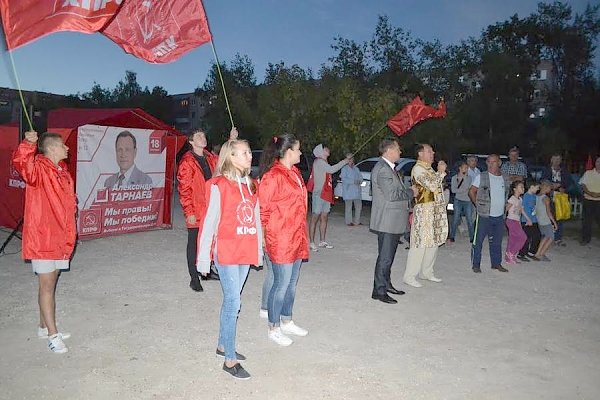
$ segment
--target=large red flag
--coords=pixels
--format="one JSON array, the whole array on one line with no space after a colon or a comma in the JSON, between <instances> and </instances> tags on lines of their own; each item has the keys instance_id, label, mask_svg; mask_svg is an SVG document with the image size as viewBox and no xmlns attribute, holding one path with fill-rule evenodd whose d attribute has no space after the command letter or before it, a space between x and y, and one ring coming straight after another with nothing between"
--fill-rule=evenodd
<instances>
[{"instance_id":1,"label":"large red flag","mask_svg":"<svg viewBox=\"0 0 600 400\"><path fill-rule=\"evenodd\" d=\"M101 32L119 45L128 53L152 63L167 63L175 60L185 53L196 47L209 42L211 38L207 20L201 0L171 0L167 1L145 0L126 0L114 20Z\"/></svg>"},{"instance_id":2,"label":"large red flag","mask_svg":"<svg viewBox=\"0 0 600 400\"><path fill-rule=\"evenodd\" d=\"M46 0L42 1L36 0L0 0L0 8L7 46L9 50L17 48L45 35L61 31L76 31L86 33L96 32L103 28L115 14L123 0L56 0L52 1Z\"/></svg>"},{"instance_id":3,"label":"large red flag","mask_svg":"<svg viewBox=\"0 0 600 400\"><path fill-rule=\"evenodd\" d=\"M399 112L387 122L388 127L398 136L402 136L418 123L426 119L433 118L441 118L446 116L446 107L443 99L440 103L437 109L433 107L425 105L421 99L417 96Z\"/></svg>"}]
</instances>

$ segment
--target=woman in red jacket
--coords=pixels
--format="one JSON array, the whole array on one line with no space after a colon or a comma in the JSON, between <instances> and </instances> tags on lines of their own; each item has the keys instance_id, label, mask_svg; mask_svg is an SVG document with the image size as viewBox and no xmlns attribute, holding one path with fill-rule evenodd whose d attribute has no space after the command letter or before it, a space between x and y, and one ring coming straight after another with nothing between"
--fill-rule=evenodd
<instances>
[{"instance_id":1,"label":"woman in red jacket","mask_svg":"<svg viewBox=\"0 0 600 400\"><path fill-rule=\"evenodd\" d=\"M292 134L283 134L273 138L263 153L261 164L261 183L259 194L261 217L265 234L265 250L272 263L273 283L267 302L269 325L268 338L281 346L288 346L294 342L286 335L306 336L308 331L296 325L292 319L292 312L300 269L303 260L308 259L307 204L307 191L299 171L295 166L300 160L300 143Z\"/></svg>"},{"instance_id":2,"label":"woman in red jacket","mask_svg":"<svg viewBox=\"0 0 600 400\"><path fill-rule=\"evenodd\" d=\"M262 265L262 231L260 221L260 212L256 185L249 176L251 165L252 154L247 142L242 140L232 140L222 145L214 177L208 183L207 189L208 207L200 235L198 246L197 268L200 273L209 272L211 257L218 271L223 294L223 301L220 317L220 332L216 353L225 357L223 369L239 380L251 377L238 362L246 358L236 351L236 326L241 303L241 292L249 271L249 265Z\"/></svg>"},{"instance_id":3,"label":"woman in red jacket","mask_svg":"<svg viewBox=\"0 0 600 400\"><path fill-rule=\"evenodd\" d=\"M203 290L196 268L197 243L199 228L203 221L206 212L207 204L205 197L205 184L213 175L218 159L217 155L207 150L207 140L205 132L201 130L194 130L187 138L191 149L183 155L179 164L177 175L179 198L184 214L188 230L187 257L188 270L191 279L190 284L191 289L199 292ZM202 276L202 280L211 279L218 279L218 275L211 270L206 276ZM238 135L237 128L233 128L230 133L230 139L236 139Z\"/></svg>"},{"instance_id":4,"label":"woman in red jacket","mask_svg":"<svg viewBox=\"0 0 600 400\"><path fill-rule=\"evenodd\" d=\"M57 332L55 317L55 292L59 271L68 269L70 258L73 252L76 239L76 200L73 181L63 160L68 157L68 148L63 142L61 136L55 133L45 133L38 139L36 131L25 132L25 139L14 152L12 162L26 184L25 204L22 242L22 258L31 260L32 267L39 279L39 291L38 300L40 312L40 324L38 330L38 337L48 339L48 348L55 353L64 353L68 351L62 339L68 338L70 334ZM42 154L36 156L37 146Z\"/></svg>"}]
</instances>

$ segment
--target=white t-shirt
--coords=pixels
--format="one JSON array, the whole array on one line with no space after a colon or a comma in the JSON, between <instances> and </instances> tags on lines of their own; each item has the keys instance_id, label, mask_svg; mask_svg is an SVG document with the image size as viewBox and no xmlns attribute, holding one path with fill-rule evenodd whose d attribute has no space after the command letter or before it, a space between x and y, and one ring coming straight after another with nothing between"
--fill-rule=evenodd
<instances>
[{"instance_id":1,"label":"white t-shirt","mask_svg":"<svg viewBox=\"0 0 600 400\"><path fill-rule=\"evenodd\" d=\"M505 186L504 179L501 175L497 176L490 173L489 175L490 183L490 195L491 199L490 208L490 217L496 217L503 216L505 208ZM477 175L473 180L472 186L479 188L481 175Z\"/></svg>"}]
</instances>

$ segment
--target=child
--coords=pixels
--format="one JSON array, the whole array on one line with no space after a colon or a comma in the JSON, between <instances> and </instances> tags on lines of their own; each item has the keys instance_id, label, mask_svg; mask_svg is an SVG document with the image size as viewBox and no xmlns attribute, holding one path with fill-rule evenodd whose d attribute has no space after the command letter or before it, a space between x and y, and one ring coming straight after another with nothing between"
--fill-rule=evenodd
<instances>
[{"instance_id":1,"label":"child","mask_svg":"<svg viewBox=\"0 0 600 400\"><path fill-rule=\"evenodd\" d=\"M521 261L529 262L529 257L533 257L537 251L540 243L540 233L535 208L537 196L540 186L539 181L534 181L529 184L528 191L522 197L522 214L521 221L522 227L526 234L527 238L517 257Z\"/></svg>"},{"instance_id":2,"label":"child","mask_svg":"<svg viewBox=\"0 0 600 400\"><path fill-rule=\"evenodd\" d=\"M262 265L263 254L262 233L256 184L249 176L251 165L252 154L247 142L243 140L231 140L222 145L214 177L207 182L207 192L208 206L198 241L197 270L201 273L209 273L211 256L219 273L223 294L223 302L220 315L220 329L216 354L224 357L223 370L238 379L249 379L251 375L240 365L239 360L245 360L244 356L236 352L236 332L238 316L241 304L241 293L248 274L250 265Z\"/></svg>"},{"instance_id":3,"label":"child","mask_svg":"<svg viewBox=\"0 0 600 400\"><path fill-rule=\"evenodd\" d=\"M513 181L510 188L511 197L507 200L506 207L507 215L506 224L509 234L507 242L507 249L505 255L505 262L508 264L517 264L516 257L517 254L527 239L527 236L521 226L520 222L522 211L522 202L521 197L524 192L524 184L520 181ZM532 221L524 214L528 223Z\"/></svg>"},{"instance_id":4,"label":"child","mask_svg":"<svg viewBox=\"0 0 600 400\"><path fill-rule=\"evenodd\" d=\"M552 189L552 185L549 181L545 180L541 182L540 189L540 194L537 196L535 210L537 217L540 231L542 238L537 251L534 257L531 257L536 261L551 261L545 254L553 242L554 238L554 232L557 228L557 224L555 220L552 212L548 195Z\"/></svg>"}]
</instances>

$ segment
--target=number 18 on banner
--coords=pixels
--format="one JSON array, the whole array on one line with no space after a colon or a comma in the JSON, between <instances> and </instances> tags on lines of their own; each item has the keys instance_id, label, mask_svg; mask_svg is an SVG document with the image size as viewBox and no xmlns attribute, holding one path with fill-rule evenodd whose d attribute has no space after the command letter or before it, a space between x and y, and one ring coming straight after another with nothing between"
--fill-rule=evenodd
<instances>
[{"instance_id":1,"label":"number 18 on banner","mask_svg":"<svg viewBox=\"0 0 600 400\"><path fill-rule=\"evenodd\" d=\"M149 137L149 151L148 149L149 154L161 154L164 148L164 142L163 138L165 133L164 131L154 131Z\"/></svg>"}]
</instances>

